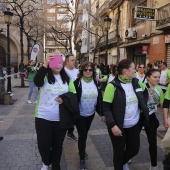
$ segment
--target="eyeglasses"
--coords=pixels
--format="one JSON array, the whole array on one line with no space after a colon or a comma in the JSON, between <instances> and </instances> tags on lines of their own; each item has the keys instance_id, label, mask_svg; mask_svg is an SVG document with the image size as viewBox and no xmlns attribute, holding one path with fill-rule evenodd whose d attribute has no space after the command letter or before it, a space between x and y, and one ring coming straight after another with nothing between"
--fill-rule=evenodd
<instances>
[{"instance_id":1,"label":"eyeglasses","mask_svg":"<svg viewBox=\"0 0 170 170\"><path fill-rule=\"evenodd\" d=\"M83 71L88 72L86 71L92 72L92 69L84 69Z\"/></svg>"},{"instance_id":2,"label":"eyeglasses","mask_svg":"<svg viewBox=\"0 0 170 170\"><path fill-rule=\"evenodd\" d=\"M144 67L138 67L141 68L146 68Z\"/></svg>"}]
</instances>

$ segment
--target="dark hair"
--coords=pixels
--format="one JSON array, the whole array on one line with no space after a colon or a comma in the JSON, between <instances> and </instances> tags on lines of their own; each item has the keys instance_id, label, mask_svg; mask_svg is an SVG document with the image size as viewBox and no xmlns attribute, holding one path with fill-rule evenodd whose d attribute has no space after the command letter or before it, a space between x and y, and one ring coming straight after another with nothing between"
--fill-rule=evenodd
<instances>
[{"instance_id":1,"label":"dark hair","mask_svg":"<svg viewBox=\"0 0 170 170\"><path fill-rule=\"evenodd\" d=\"M111 73L115 75L117 70L117 65L112 65L111 69Z\"/></svg>"},{"instance_id":2,"label":"dark hair","mask_svg":"<svg viewBox=\"0 0 170 170\"><path fill-rule=\"evenodd\" d=\"M151 69L152 68L152 64L150 63L148 63L147 66L148 67Z\"/></svg>"},{"instance_id":3,"label":"dark hair","mask_svg":"<svg viewBox=\"0 0 170 170\"><path fill-rule=\"evenodd\" d=\"M75 56L73 54L69 54L65 56L65 61L67 61L68 60L70 56Z\"/></svg>"},{"instance_id":4,"label":"dark hair","mask_svg":"<svg viewBox=\"0 0 170 170\"><path fill-rule=\"evenodd\" d=\"M142 65L144 65L145 68L145 64L141 63L137 65L139 66L138 67L140 67Z\"/></svg>"},{"instance_id":5,"label":"dark hair","mask_svg":"<svg viewBox=\"0 0 170 170\"><path fill-rule=\"evenodd\" d=\"M47 79L49 84L54 84L55 82L56 81L52 71L51 68L48 67L47 70ZM60 75L63 83L65 84L65 83L69 84L70 77L69 79L69 77L66 73L63 67L60 72Z\"/></svg>"},{"instance_id":6,"label":"dark hair","mask_svg":"<svg viewBox=\"0 0 170 170\"><path fill-rule=\"evenodd\" d=\"M154 72L161 72L157 69L152 68L148 70L145 75L146 77L150 77Z\"/></svg>"},{"instance_id":7,"label":"dark hair","mask_svg":"<svg viewBox=\"0 0 170 170\"><path fill-rule=\"evenodd\" d=\"M124 59L120 61L117 68L118 74L122 74L123 69L129 69L131 64L133 63L133 61L129 59Z\"/></svg>"},{"instance_id":8,"label":"dark hair","mask_svg":"<svg viewBox=\"0 0 170 170\"><path fill-rule=\"evenodd\" d=\"M81 78L83 75L83 71L85 68L90 66L92 69L93 74L92 75L93 79L97 78L96 77L96 73L94 65L92 62L87 61L83 63L82 63L80 68L79 71L78 77Z\"/></svg>"},{"instance_id":9,"label":"dark hair","mask_svg":"<svg viewBox=\"0 0 170 170\"><path fill-rule=\"evenodd\" d=\"M167 62L162 62L163 65L167 67Z\"/></svg>"}]
</instances>

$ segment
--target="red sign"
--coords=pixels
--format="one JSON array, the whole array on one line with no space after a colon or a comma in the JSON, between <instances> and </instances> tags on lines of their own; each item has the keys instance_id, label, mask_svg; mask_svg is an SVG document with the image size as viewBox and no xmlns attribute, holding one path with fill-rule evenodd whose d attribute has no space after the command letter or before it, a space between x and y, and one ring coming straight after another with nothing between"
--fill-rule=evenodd
<instances>
[{"instance_id":1,"label":"red sign","mask_svg":"<svg viewBox=\"0 0 170 170\"><path fill-rule=\"evenodd\" d=\"M142 48L142 54L147 54L148 52L148 45L143 45Z\"/></svg>"}]
</instances>

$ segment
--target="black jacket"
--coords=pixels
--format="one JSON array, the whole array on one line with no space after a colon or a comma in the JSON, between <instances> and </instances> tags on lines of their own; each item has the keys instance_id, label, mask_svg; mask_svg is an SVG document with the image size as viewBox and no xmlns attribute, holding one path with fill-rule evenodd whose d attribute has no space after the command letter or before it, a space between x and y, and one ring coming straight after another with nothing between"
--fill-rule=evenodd
<instances>
[{"instance_id":1,"label":"black jacket","mask_svg":"<svg viewBox=\"0 0 170 170\"><path fill-rule=\"evenodd\" d=\"M103 116L102 103L102 94L100 89L97 83L98 82L94 80L94 82L97 88L98 92L97 103L96 108L96 112L101 116ZM82 87L81 80L82 79L78 78L74 81L74 84L76 89L78 102L80 103L80 101L82 93Z\"/></svg>"},{"instance_id":2,"label":"black jacket","mask_svg":"<svg viewBox=\"0 0 170 170\"><path fill-rule=\"evenodd\" d=\"M116 125L122 130L123 128L125 112L126 104L126 96L125 92L120 83L121 83L117 75L114 80L111 82L115 87L116 89L114 93L114 98L112 103L104 102L103 103L103 109L106 120L106 122L109 128L111 128L115 125ZM149 115L149 111L147 105L148 96L146 92L142 92L141 90L137 90L137 89L141 89L140 85L138 83L139 80L135 78L133 78L132 81L132 85L138 99L139 103L139 107L142 111L143 116L144 115L146 123L145 121L145 125L146 124L148 123Z\"/></svg>"},{"instance_id":3,"label":"black jacket","mask_svg":"<svg viewBox=\"0 0 170 170\"><path fill-rule=\"evenodd\" d=\"M61 95L60 96L63 101L63 102L64 103L59 105L60 121L60 127L63 128L71 128L73 127L76 120L79 114L79 107L77 99L76 94L75 94L71 92L66 92L68 93L65 93Z\"/></svg>"}]
</instances>

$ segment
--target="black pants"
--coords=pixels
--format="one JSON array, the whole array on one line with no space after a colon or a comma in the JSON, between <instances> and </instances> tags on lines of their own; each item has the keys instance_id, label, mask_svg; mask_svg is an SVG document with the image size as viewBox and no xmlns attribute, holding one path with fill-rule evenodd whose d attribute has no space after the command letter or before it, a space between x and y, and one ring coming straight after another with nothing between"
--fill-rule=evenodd
<instances>
[{"instance_id":1,"label":"black pants","mask_svg":"<svg viewBox=\"0 0 170 170\"><path fill-rule=\"evenodd\" d=\"M140 125L139 121L136 125L130 128L124 128L121 137L114 136L111 130L112 129L108 129L109 134L112 142L113 150L113 162L115 170L123 170L123 165L127 163L131 158L138 154L139 150L140 142Z\"/></svg>"},{"instance_id":2,"label":"black pants","mask_svg":"<svg viewBox=\"0 0 170 170\"><path fill-rule=\"evenodd\" d=\"M146 129L145 130L147 137L149 145L149 150L151 162L152 167L153 166L157 166L157 129L159 125L159 122L157 118L156 117L155 113L153 113L153 114L149 116L149 126L144 128Z\"/></svg>"},{"instance_id":3,"label":"black pants","mask_svg":"<svg viewBox=\"0 0 170 170\"><path fill-rule=\"evenodd\" d=\"M65 137L66 131L68 129L61 129L59 126L59 122L53 121L49 121L44 119L38 118L36 118L35 121L36 132L37 132L38 147L42 160L42 161L45 165L49 165L52 164L52 170L60 170L60 163L62 151L63 142Z\"/></svg>"},{"instance_id":4,"label":"black pants","mask_svg":"<svg viewBox=\"0 0 170 170\"><path fill-rule=\"evenodd\" d=\"M71 128L67 129L67 134L72 134L74 130L74 126Z\"/></svg>"},{"instance_id":5,"label":"black pants","mask_svg":"<svg viewBox=\"0 0 170 170\"><path fill-rule=\"evenodd\" d=\"M80 158L80 160L84 160L85 158L85 153L86 145L87 135L89 130L95 114L92 115L88 117L85 117L81 116L77 119L76 123L76 127L78 132L78 146Z\"/></svg>"}]
</instances>

